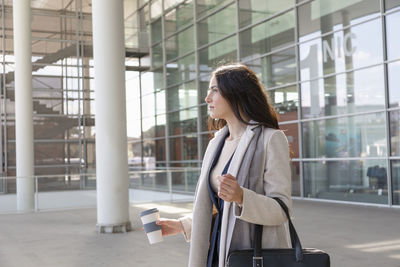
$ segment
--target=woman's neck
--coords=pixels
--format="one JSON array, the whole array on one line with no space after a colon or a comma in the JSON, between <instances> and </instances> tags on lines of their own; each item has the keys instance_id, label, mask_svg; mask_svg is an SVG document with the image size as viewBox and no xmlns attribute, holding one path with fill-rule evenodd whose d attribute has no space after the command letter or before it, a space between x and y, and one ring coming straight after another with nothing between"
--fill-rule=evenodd
<instances>
[{"instance_id":1,"label":"woman's neck","mask_svg":"<svg viewBox=\"0 0 400 267\"><path fill-rule=\"evenodd\" d=\"M227 140L233 140L238 138L241 137L245 130L246 130L247 126L246 124L240 121L234 116L226 120L230 135L228 136Z\"/></svg>"}]
</instances>

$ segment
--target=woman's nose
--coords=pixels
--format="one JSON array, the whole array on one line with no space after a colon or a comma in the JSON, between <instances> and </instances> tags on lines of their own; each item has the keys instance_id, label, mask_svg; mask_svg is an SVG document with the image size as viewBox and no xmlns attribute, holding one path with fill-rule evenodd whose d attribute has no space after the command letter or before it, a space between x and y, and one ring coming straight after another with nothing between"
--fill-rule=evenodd
<instances>
[{"instance_id":1,"label":"woman's nose","mask_svg":"<svg viewBox=\"0 0 400 267\"><path fill-rule=\"evenodd\" d=\"M211 101L210 96L210 91L205 98L205 102L208 103Z\"/></svg>"}]
</instances>

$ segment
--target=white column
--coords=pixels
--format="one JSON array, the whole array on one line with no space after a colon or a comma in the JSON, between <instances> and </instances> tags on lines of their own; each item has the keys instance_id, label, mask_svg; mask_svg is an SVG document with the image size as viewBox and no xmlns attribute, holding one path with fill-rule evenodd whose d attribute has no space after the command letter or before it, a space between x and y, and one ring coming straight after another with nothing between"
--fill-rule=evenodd
<instances>
[{"instance_id":1,"label":"white column","mask_svg":"<svg viewBox=\"0 0 400 267\"><path fill-rule=\"evenodd\" d=\"M33 134L33 115L32 92L31 44L31 12L29 0L13 0L13 21L14 43L15 69L15 118L16 140L16 171L17 177L24 177L17 179L17 207L18 211L28 211L34 209L34 180L32 177L34 174L34 157Z\"/></svg>"},{"instance_id":2,"label":"white column","mask_svg":"<svg viewBox=\"0 0 400 267\"><path fill-rule=\"evenodd\" d=\"M94 0L92 4L93 30L95 98L96 148L97 201L97 232L122 232L130 230L129 213L129 192L127 150L126 111L125 86L125 67L124 62L125 58L123 8L123 0Z\"/></svg>"}]
</instances>

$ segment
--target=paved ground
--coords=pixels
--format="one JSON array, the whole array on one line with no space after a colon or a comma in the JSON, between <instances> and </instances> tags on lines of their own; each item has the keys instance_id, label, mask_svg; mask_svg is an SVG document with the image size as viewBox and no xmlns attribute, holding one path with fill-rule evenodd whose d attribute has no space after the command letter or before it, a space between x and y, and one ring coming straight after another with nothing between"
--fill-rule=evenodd
<instances>
[{"instance_id":1,"label":"paved ground","mask_svg":"<svg viewBox=\"0 0 400 267\"><path fill-rule=\"evenodd\" d=\"M24 214L0 214L0 267L24 266L110 266L114 267L123 266L186 266L188 259L189 244L185 242L182 236L168 237L161 243L154 245L149 245L145 235L141 230L141 225L138 215L140 211L153 207L158 207L163 217L175 218L190 212L192 207L191 203L144 203L131 206L130 215L134 231L124 234L105 234L99 235L95 233L96 212L94 208ZM304 247L316 247L327 251L331 256L332 266L345 267L354 267L358 266L367 267L400 267L400 209L395 209L358 206L294 200L294 222Z\"/></svg>"}]
</instances>

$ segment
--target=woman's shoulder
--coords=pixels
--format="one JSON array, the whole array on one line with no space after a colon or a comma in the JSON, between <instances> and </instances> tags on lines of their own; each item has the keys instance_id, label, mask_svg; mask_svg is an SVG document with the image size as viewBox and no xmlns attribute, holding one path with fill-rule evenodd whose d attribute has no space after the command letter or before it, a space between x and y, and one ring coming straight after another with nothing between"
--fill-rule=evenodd
<instances>
[{"instance_id":1,"label":"woman's shoulder","mask_svg":"<svg viewBox=\"0 0 400 267\"><path fill-rule=\"evenodd\" d=\"M271 128L264 126L263 125L264 138L264 142L267 144L272 140L280 141L286 143L287 143L287 139L285 134L283 130Z\"/></svg>"}]
</instances>

